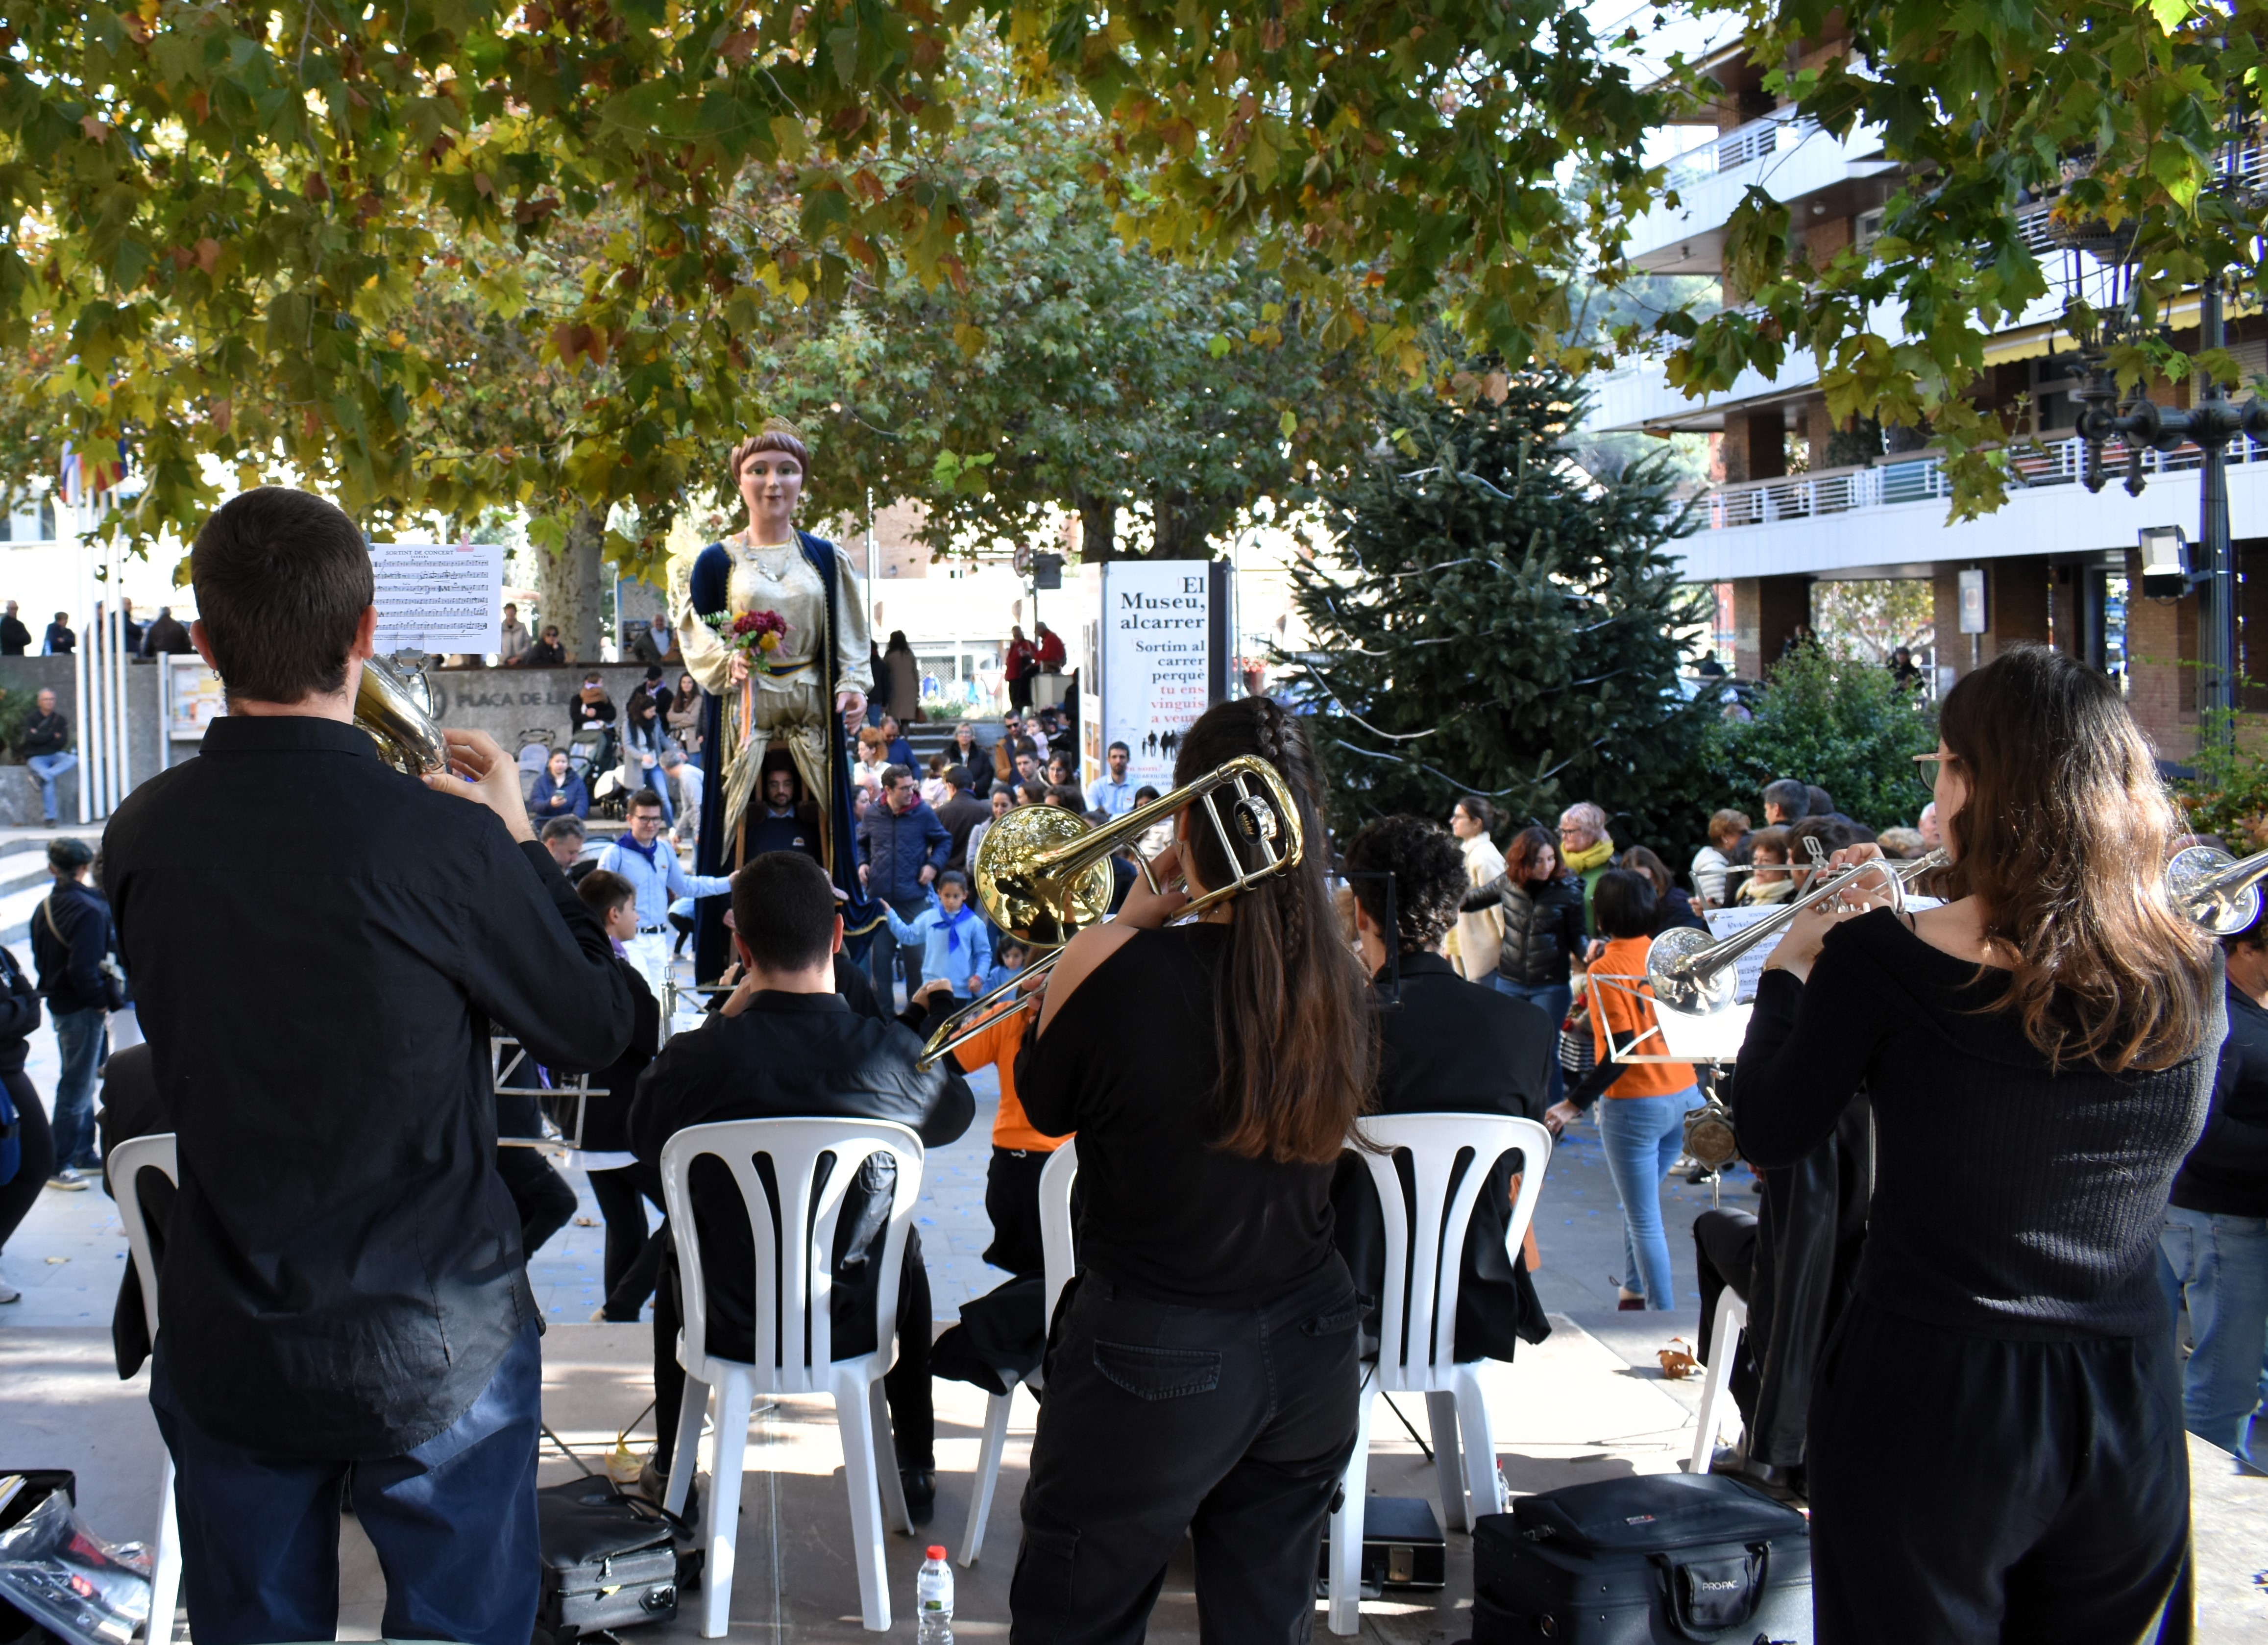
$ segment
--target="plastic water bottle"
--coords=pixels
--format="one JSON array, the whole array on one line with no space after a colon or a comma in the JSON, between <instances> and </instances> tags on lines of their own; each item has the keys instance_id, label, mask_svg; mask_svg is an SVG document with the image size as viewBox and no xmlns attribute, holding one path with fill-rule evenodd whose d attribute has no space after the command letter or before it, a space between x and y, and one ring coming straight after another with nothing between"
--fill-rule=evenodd
<instances>
[{"instance_id":1,"label":"plastic water bottle","mask_svg":"<svg viewBox=\"0 0 2268 1645\"><path fill-rule=\"evenodd\" d=\"M926 1559L917 1577L917 1645L954 1645L951 1624L954 1604L954 1577L945 1546L934 1544L926 1548Z\"/></svg>"}]
</instances>

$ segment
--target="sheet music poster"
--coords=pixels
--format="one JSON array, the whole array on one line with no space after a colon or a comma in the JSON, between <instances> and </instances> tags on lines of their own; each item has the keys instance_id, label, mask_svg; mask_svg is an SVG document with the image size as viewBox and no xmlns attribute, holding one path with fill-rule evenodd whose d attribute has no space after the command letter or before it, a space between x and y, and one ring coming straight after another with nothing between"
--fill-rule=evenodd
<instances>
[{"instance_id":1,"label":"sheet music poster","mask_svg":"<svg viewBox=\"0 0 2268 1645\"><path fill-rule=\"evenodd\" d=\"M401 649L483 654L498 651L500 641L504 548L502 544L401 542L372 544L379 618L376 649L382 657Z\"/></svg>"},{"instance_id":2,"label":"sheet music poster","mask_svg":"<svg viewBox=\"0 0 2268 1645\"><path fill-rule=\"evenodd\" d=\"M1779 911L1782 905L1778 904L1711 911L1705 914L1712 936L1720 940L1736 933ZM1763 967L1779 939L1777 935L1764 939L1736 960L1737 1002L1753 1002Z\"/></svg>"}]
</instances>

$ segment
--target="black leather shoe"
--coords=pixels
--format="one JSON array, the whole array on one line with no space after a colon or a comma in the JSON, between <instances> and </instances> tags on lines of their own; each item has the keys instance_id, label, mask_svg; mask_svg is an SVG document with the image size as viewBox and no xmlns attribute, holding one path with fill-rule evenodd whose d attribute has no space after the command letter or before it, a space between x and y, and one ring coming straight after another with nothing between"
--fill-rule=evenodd
<instances>
[{"instance_id":1,"label":"black leather shoe","mask_svg":"<svg viewBox=\"0 0 2268 1645\"><path fill-rule=\"evenodd\" d=\"M909 1520L917 1526L925 1525L933 1519L936 1501L936 1477L933 1469L902 1469L899 1472Z\"/></svg>"}]
</instances>

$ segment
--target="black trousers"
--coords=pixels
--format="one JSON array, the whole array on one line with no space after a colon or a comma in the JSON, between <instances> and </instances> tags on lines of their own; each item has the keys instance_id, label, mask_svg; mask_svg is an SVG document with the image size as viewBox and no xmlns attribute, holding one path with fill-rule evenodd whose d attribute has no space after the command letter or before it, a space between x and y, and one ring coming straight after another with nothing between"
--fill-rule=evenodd
<instances>
[{"instance_id":1,"label":"black trousers","mask_svg":"<svg viewBox=\"0 0 2268 1645\"><path fill-rule=\"evenodd\" d=\"M1044 1265L1038 1196L1040 1177L1052 1154L1046 1152L995 1147L988 1170L984 1204L994 1237L982 1256L984 1262L1016 1276L1042 1274Z\"/></svg>"},{"instance_id":2,"label":"black trousers","mask_svg":"<svg viewBox=\"0 0 2268 1645\"><path fill-rule=\"evenodd\" d=\"M1359 1302L1344 1265L1335 1255L1324 1270L1259 1306L1228 1310L1180 1307L1139 1299L1090 1272L1073 1282L1051 1331L1043 1401L1022 1508L1023 1539L1012 1583L1012 1640L1017 1645L1127 1645L1142 1640L1169 1560L1187 1531L1194 1537L1200 1636L1206 1645L1265 1645L1310 1639L1322 1530L1355 1440Z\"/></svg>"},{"instance_id":3,"label":"black trousers","mask_svg":"<svg viewBox=\"0 0 2268 1645\"><path fill-rule=\"evenodd\" d=\"M932 1318L931 1289L923 1259L918 1228L909 1228L900 1283L896 1360L883 1381L898 1464L902 1471L933 1470L935 1424L931 1368ZM654 1295L653 1329L657 1466L666 1473L670 1466L684 1394L686 1376L676 1358L676 1340L682 1324L675 1264L666 1266Z\"/></svg>"},{"instance_id":4,"label":"black trousers","mask_svg":"<svg viewBox=\"0 0 2268 1645\"><path fill-rule=\"evenodd\" d=\"M49 1118L29 1077L20 1071L0 1075L18 1117L20 1162L16 1177L0 1186L0 1250L18 1227L56 1168Z\"/></svg>"},{"instance_id":5,"label":"black trousers","mask_svg":"<svg viewBox=\"0 0 2268 1645\"><path fill-rule=\"evenodd\" d=\"M1849 1306L1822 1359L1810 1406L1808 1463L1818 1645L2043 1645L2144 1639L2183 1571L2189 1540L2189 1479L2176 1349L2171 1331L2133 1339L2030 1342L1967 1336L1891 1316L1859 1299Z\"/></svg>"},{"instance_id":6,"label":"black trousers","mask_svg":"<svg viewBox=\"0 0 2268 1645\"><path fill-rule=\"evenodd\" d=\"M647 1298L652 1295L667 1243L666 1236L649 1228L644 1206L650 1201L663 1217L666 1214L659 1172L642 1163L590 1174L591 1186L605 1225L603 1273L606 1316L620 1322L635 1321Z\"/></svg>"},{"instance_id":7,"label":"black trousers","mask_svg":"<svg viewBox=\"0 0 2268 1645\"><path fill-rule=\"evenodd\" d=\"M1711 1363L1716 1309L1720 1295L1727 1287L1745 1302L1749 1295L1759 1236L1758 1218L1739 1210L1713 1209L1698 1213L1693 1226L1701 1306L1697 1358L1705 1365ZM1727 1383L1745 1423L1752 1422L1757 1379L1755 1357L1751 1350L1755 1332L1743 1331Z\"/></svg>"}]
</instances>

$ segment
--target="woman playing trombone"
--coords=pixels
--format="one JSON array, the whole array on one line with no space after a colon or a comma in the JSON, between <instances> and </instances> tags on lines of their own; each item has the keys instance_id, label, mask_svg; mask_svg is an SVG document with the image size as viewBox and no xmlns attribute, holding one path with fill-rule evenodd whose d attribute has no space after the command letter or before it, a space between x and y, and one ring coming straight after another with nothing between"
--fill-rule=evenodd
<instances>
[{"instance_id":1,"label":"woman playing trombone","mask_svg":"<svg viewBox=\"0 0 2268 1645\"><path fill-rule=\"evenodd\" d=\"M1195 800L1176 817L1176 842L1153 867L1162 886L1178 874L1190 895L1136 888L1114 921L1079 933L1050 977L1039 1032L1016 1081L1028 1117L1043 1134L1079 1133L1081 1269L1052 1321L1042 1415L1022 1506L1023 1539L1012 1588L1012 1640L1031 1645L1139 1641L1167 1563L1187 1531L1194 1536L1199 1621L1204 1641L1292 1641L1309 1637L1321 1531L1356 1435L1358 1301L1330 1236L1332 1173L1372 1082L1372 1035L1359 967L1339 938L1328 891L1317 769L1301 723L1263 697L1214 707L1180 741L1177 784L1244 755L1273 764L1294 798L1306 845L1299 860L1182 926L1165 927L1186 902L1256 866L1245 845L1232 863L1206 808L1233 829L1228 790Z\"/></svg>"},{"instance_id":2,"label":"woman playing trombone","mask_svg":"<svg viewBox=\"0 0 2268 1645\"><path fill-rule=\"evenodd\" d=\"M1953 900L1924 912L1822 908L1798 917L1767 963L1733 1095L1742 1151L1757 1166L1792 1165L1828 1135L1852 1090L1870 1089L1880 1148L1869 1233L1851 1303L1819 1366L1808 1434L1818 1636L1822 1644L2142 1638L2174 1594L2188 1538L2187 1466L2173 1333L2155 1274L2156 1237L2171 1181L2205 1120L2223 1026L2214 948L2168 901L2161 879L2174 821L2150 753L2110 682L2062 653L2027 645L1966 676L1944 700L1935 790Z\"/></svg>"}]
</instances>

